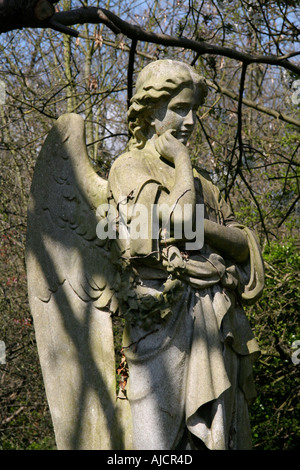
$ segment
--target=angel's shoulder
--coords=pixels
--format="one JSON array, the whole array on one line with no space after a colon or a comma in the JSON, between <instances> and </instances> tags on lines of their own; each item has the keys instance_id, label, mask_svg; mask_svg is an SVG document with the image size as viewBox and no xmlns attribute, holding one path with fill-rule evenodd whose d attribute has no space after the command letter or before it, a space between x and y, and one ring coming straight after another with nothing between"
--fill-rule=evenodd
<instances>
[{"instance_id":1,"label":"angel's shoulder","mask_svg":"<svg viewBox=\"0 0 300 470\"><path fill-rule=\"evenodd\" d=\"M129 151L125 152L118 157L113 163L110 170L110 175L122 172L122 174L129 174L133 176L135 172L140 172L142 169L145 170L145 159L142 157L144 156L142 151L138 149L134 149Z\"/></svg>"},{"instance_id":2,"label":"angel's shoulder","mask_svg":"<svg viewBox=\"0 0 300 470\"><path fill-rule=\"evenodd\" d=\"M196 180L199 180L200 184L203 188L203 191L207 194L211 194L215 196L218 200L219 195L219 191L218 187L214 184L208 171L205 170L201 168L194 166L193 169L194 178L196 178Z\"/></svg>"},{"instance_id":3,"label":"angel's shoulder","mask_svg":"<svg viewBox=\"0 0 300 470\"><path fill-rule=\"evenodd\" d=\"M207 182L214 186L210 175L208 171L197 166L193 165L193 169L194 177L198 178L202 180L204 179Z\"/></svg>"}]
</instances>

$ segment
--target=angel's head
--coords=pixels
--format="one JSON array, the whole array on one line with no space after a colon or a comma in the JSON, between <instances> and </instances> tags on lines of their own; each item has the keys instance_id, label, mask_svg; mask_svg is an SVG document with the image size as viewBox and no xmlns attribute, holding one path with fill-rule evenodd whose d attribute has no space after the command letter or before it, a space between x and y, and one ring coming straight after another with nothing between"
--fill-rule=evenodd
<instances>
[{"instance_id":1,"label":"angel's head","mask_svg":"<svg viewBox=\"0 0 300 470\"><path fill-rule=\"evenodd\" d=\"M189 65L182 62L171 60L158 60L147 65L140 73L137 80L135 93L131 100L128 114L129 130L131 137L128 147L142 149L148 140L152 138L154 134L159 135L169 129L174 129L175 136L185 144L193 129L195 122L195 111L204 101L207 94L207 86L203 78Z\"/></svg>"}]
</instances>

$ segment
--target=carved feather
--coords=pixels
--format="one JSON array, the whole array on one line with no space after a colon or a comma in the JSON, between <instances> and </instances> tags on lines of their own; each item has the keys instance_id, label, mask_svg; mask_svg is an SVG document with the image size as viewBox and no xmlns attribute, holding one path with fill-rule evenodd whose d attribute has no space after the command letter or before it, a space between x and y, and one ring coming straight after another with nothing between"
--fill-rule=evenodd
<instances>
[{"instance_id":1,"label":"carved feather","mask_svg":"<svg viewBox=\"0 0 300 470\"><path fill-rule=\"evenodd\" d=\"M59 118L50 132L37 159L28 207L28 221L26 255L29 301L33 317L40 361L57 443L58 449L111 449L115 444L114 427L116 396L116 381L113 337L110 304L115 311L117 307L113 293L114 271L104 241L97 238L96 227L99 220L96 215L96 208L106 200L107 182L97 175L89 161L85 143L84 120L76 114L66 114Z\"/></svg>"}]
</instances>

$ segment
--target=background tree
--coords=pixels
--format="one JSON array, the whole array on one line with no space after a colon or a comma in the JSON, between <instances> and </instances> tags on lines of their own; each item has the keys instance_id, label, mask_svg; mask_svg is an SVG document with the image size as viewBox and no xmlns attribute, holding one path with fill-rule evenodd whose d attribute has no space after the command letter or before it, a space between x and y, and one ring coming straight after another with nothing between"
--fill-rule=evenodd
<instances>
[{"instance_id":1,"label":"background tree","mask_svg":"<svg viewBox=\"0 0 300 470\"><path fill-rule=\"evenodd\" d=\"M247 312L262 349L262 356L255 370L259 396L251 410L255 449L295 449L299 431L297 421L299 386L299 366L291 361L293 341L300 339L298 324L299 300L298 282L299 278L299 183L300 71L297 46L300 24L299 1L190 0L186 2L178 0L118 1L35 0L19 2L0 0L0 84L0 148L1 152L0 181L0 286L0 339L6 343L6 364L0 365L0 449L55 448L54 439L39 366L31 317L28 306L24 257L27 200L37 154L55 119L65 112L77 112L85 118L88 152L97 172L106 177L112 162L123 150L128 140L126 117L128 103L137 74L142 67L151 61L163 58L174 58L192 63L205 77L210 89L207 102L199 112L198 123L190 148L194 164L205 168L231 205L238 220L255 230L264 250L267 283L264 298ZM115 319L117 340L122 320Z\"/></svg>"}]
</instances>

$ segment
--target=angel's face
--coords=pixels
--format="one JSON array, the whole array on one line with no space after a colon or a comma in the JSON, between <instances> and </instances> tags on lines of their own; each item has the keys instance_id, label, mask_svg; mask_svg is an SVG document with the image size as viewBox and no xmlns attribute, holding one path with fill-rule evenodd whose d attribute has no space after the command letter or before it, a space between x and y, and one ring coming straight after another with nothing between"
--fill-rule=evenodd
<instances>
[{"instance_id":1,"label":"angel's face","mask_svg":"<svg viewBox=\"0 0 300 470\"><path fill-rule=\"evenodd\" d=\"M190 87L185 87L168 101L166 101L154 110L151 117L151 125L156 135L160 136L168 130L173 128L173 134L178 140L184 144L186 144L194 128L196 120L196 112L199 106L200 98L199 93L196 92L192 86Z\"/></svg>"}]
</instances>

